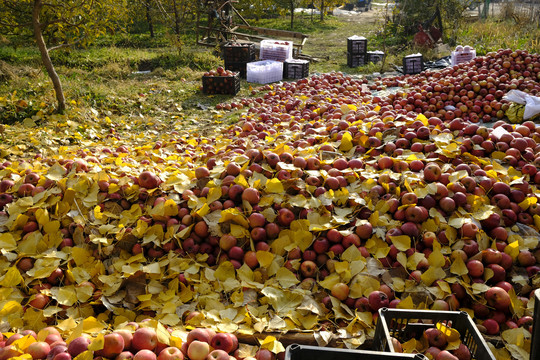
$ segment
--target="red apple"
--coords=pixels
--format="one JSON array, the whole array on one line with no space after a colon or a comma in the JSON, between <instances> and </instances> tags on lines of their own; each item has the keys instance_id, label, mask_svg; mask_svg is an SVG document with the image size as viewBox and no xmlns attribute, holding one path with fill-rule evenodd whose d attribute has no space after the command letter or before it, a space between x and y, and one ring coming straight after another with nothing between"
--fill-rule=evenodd
<instances>
[{"instance_id":1,"label":"red apple","mask_svg":"<svg viewBox=\"0 0 540 360\"><path fill-rule=\"evenodd\" d=\"M156 331L152 328L147 327L143 327L136 330L133 334L132 345L135 350L143 350L145 349L150 350L154 350L156 347L158 342L157 337Z\"/></svg>"}]
</instances>

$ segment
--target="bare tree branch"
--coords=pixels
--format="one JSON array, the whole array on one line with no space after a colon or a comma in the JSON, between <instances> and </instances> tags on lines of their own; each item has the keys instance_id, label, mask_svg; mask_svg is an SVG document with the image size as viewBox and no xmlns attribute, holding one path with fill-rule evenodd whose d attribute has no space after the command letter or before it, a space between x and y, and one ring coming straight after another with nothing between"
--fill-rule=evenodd
<instances>
[{"instance_id":1,"label":"bare tree branch","mask_svg":"<svg viewBox=\"0 0 540 360\"><path fill-rule=\"evenodd\" d=\"M71 47L72 46L82 41L87 37L83 37L73 42L62 44L55 46L49 48L48 50L49 52L63 48Z\"/></svg>"}]
</instances>

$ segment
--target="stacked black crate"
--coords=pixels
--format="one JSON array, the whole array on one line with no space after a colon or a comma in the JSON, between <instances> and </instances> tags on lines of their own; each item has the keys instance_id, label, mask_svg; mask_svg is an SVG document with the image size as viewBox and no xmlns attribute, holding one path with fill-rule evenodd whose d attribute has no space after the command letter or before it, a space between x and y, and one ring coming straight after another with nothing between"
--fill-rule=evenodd
<instances>
[{"instance_id":1,"label":"stacked black crate","mask_svg":"<svg viewBox=\"0 0 540 360\"><path fill-rule=\"evenodd\" d=\"M366 65L367 61L367 39L361 36L355 36L357 35L347 38L347 65L350 67L357 67Z\"/></svg>"},{"instance_id":2,"label":"stacked black crate","mask_svg":"<svg viewBox=\"0 0 540 360\"><path fill-rule=\"evenodd\" d=\"M404 57L403 60L403 73L406 74L411 74L409 75L417 74L423 71L424 69L423 57L422 54L418 53L416 54L412 54Z\"/></svg>"},{"instance_id":3,"label":"stacked black crate","mask_svg":"<svg viewBox=\"0 0 540 360\"><path fill-rule=\"evenodd\" d=\"M223 55L225 62L225 69L237 72L239 72L241 77L245 79L246 75L247 63L251 62L255 60L255 44L251 43L226 43L223 48Z\"/></svg>"},{"instance_id":4,"label":"stacked black crate","mask_svg":"<svg viewBox=\"0 0 540 360\"><path fill-rule=\"evenodd\" d=\"M284 62L284 79L300 79L305 78L309 76L309 61L305 60L297 59L289 59Z\"/></svg>"}]
</instances>

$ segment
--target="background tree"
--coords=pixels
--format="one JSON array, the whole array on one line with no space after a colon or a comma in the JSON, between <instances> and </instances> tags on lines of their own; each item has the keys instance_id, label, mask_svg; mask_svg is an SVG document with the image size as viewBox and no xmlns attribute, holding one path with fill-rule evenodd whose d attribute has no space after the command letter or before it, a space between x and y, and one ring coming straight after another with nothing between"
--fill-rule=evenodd
<instances>
[{"instance_id":1,"label":"background tree","mask_svg":"<svg viewBox=\"0 0 540 360\"><path fill-rule=\"evenodd\" d=\"M66 102L60 79L50 58L50 51L75 45L84 46L92 42L95 38L108 32L115 31L124 24L124 14L126 13L125 0L1 0L0 5L0 32L7 34L32 35L40 52L42 62L53 84L57 101L57 111L61 113L65 110Z\"/></svg>"},{"instance_id":2,"label":"background tree","mask_svg":"<svg viewBox=\"0 0 540 360\"><path fill-rule=\"evenodd\" d=\"M295 27L294 26L295 9L299 7L301 2L300 0L276 0L276 5L286 12L287 10L290 14L290 28L291 30Z\"/></svg>"},{"instance_id":3,"label":"background tree","mask_svg":"<svg viewBox=\"0 0 540 360\"><path fill-rule=\"evenodd\" d=\"M343 0L320 0L320 21L324 21L324 15L326 15L329 9L333 9L343 4Z\"/></svg>"},{"instance_id":4,"label":"background tree","mask_svg":"<svg viewBox=\"0 0 540 360\"><path fill-rule=\"evenodd\" d=\"M385 25L385 31L390 36L402 43L410 43L414 34L418 31L420 24L427 31L432 24L438 27L439 17L442 24L445 29L440 29L443 33L443 41L454 45L459 27L463 21L465 12L471 3L475 2L475 0L464 1L460 0L403 0L398 3L394 10L393 21L389 22Z\"/></svg>"}]
</instances>

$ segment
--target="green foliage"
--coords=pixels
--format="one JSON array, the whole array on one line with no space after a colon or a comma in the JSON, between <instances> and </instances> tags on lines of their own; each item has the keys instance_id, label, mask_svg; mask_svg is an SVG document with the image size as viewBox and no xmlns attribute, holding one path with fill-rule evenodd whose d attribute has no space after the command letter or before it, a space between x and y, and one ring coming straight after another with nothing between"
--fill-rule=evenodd
<instances>
[{"instance_id":1,"label":"green foliage","mask_svg":"<svg viewBox=\"0 0 540 360\"><path fill-rule=\"evenodd\" d=\"M391 17L380 34L380 38L385 38L390 45L407 44L411 42L414 34L418 31L419 25L433 25L438 27L436 13L439 10L444 31L445 41L455 44L456 32L463 23L463 15L469 4L467 1L459 0L402 0L392 10Z\"/></svg>"},{"instance_id":2,"label":"green foliage","mask_svg":"<svg viewBox=\"0 0 540 360\"><path fill-rule=\"evenodd\" d=\"M40 20L44 36L47 40L49 46L77 43L82 46L88 45L99 36L118 31L125 22L125 0L99 0L94 1L76 0L67 1L59 0L52 0L42 3L43 7L40 13ZM30 0L3 0L0 4L0 15L1 21L0 32L9 34L26 35L33 35L33 29L31 24L34 1Z\"/></svg>"},{"instance_id":3,"label":"green foliage","mask_svg":"<svg viewBox=\"0 0 540 360\"><path fill-rule=\"evenodd\" d=\"M524 25L515 23L514 20L510 20L506 19L502 21L490 19L484 21L465 24L456 35L460 44L467 44L473 46L476 50L478 55L484 55L489 52L498 50L500 48L525 49L532 53L540 53L540 30L533 24Z\"/></svg>"},{"instance_id":4,"label":"green foliage","mask_svg":"<svg viewBox=\"0 0 540 360\"><path fill-rule=\"evenodd\" d=\"M29 119L40 113L47 111L47 104L27 100L31 95L27 92L32 90L28 90L19 93L17 90L5 97L0 97L0 124L10 125L15 123L22 122L26 119Z\"/></svg>"},{"instance_id":5,"label":"green foliage","mask_svg":"<svg viewBox=\"0 0 540 360\"><path fill-rule=\"evenodd\" d=\"M221 60L207 51L195 51L187 50L180 53L170 48L163 48L152 50L134 50L112 47L91 47L86 49L58 51L51 54L53 62L59 66L90 71L116 64L121 68L127 68L133 71L144 71L153 70L157 68L170 69L175 69L181 67L187 67L197 70L205 70L217 66Z\"/></svg>"}]
</instances>

